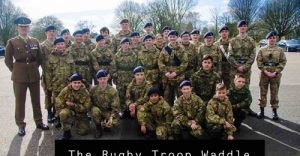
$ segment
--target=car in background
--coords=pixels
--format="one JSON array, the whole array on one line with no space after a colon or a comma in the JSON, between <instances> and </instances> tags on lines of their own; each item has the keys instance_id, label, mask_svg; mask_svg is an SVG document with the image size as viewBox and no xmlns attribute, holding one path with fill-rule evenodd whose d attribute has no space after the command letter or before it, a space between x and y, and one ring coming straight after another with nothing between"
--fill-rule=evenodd
<instances>
[{"instance_id":1,"label":"car in background","mask_svg":"<svg viewBox=\"0 0 300 156\"><path fill-rule=\"evenodd\" d=\"M262 47L267 45L267 40L265 39L261 40L259 42L259 47Z\"/></svg>"},{"instance_id":2,"label":"car in background","mask_svg":"<svg viewBox=\"0 0 300 156\"><path fill-rule=\"evenodd\" d=\"M4 56L5 54L5 47L0 45L0 56Z\"/></svg>"},{"instance_id":3,"label":"car in background","mask_svg":"<svg viewBox=\"0 0 300 156\"><path fill-rule=\"evenodd\" d=\"M287 52L300 52L300 40L292 39L290 40L282 40L277 43L278 46L282 48Z\"/></svg>"}]
</instances>

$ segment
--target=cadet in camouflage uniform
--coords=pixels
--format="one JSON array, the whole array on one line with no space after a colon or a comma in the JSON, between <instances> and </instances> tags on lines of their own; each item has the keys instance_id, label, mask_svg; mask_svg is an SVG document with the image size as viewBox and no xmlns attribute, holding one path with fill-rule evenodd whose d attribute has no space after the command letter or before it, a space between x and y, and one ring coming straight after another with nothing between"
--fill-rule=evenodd
<instances>
[{"instance_id":1,"label":"cadet in camouflage uniform","mask_svg":"<svg viewBox=\"0 0 300 156\"><path fill-rule=\"evenodd\" d=\"M155 37L155 39L154 44L157 49L159 49L160 53L161 52L165 45L164 44L163 36L161 34L157 34Z\"/></svg>"},{"instance_id":2,"label":"cadet in camouflage uniform","mask_svg":"<svg viewBox=\"0 0 300 156\"><path fill-rule=\"evenodd\" d=\"M267 98L268 86L270 85L271 98L270 103L273 110L273 120L278 120L279 118L277 113L278 103L279 103L278 94L280 83L281 78L282 74L281 73L285 66L287 61L285 55L283 51L280 47L276 46L276 32L269 32L266 37L268 40L268 45L264 47L261 48L258 53L257 60L257 65L261 72L259 85L260 87L260 98L259 100L260 111L257 116L259 118L263 118L264 116L264 106L265 108L267 102Z\"/></svg>"},{"instance_id":3,"label":"cadet in camouflage uniform","mask_svg":"<svg viewBox=\"0 0 300 156\"><path fill-rule=\"evenodd\" d=\"M60 36L64 39L66 44L66 48L70 47L72 45L71 36L69 29L63 29L60 34Z\"/></svg>"},{"instance_id":4,"label":"cadet in camouflage uniform","mask_svg":"<svg viewBox=\"0 0 300 156\"><path fill-rule=\"evenodd\" d=\"M117 53L120 48L120 43L121 39L126 37L130 37L131 32L130 30L129 23L128 19L122 19L120 23L121 31L116 34L112 40L112 51L115 55Z\"/></svg>"},{"instance_id":5,"label":"cadet in camouflage uniform","mask_svg":"<svg viewBox=\"0 0 300 156\"><path fill-rule=\"evenodd\" d=\"M222 70L222 55L219 50L218 46L213 44L214 39L213 34L212 32L208 32L204 35L204 39L205 43L204 44L200 46L199 51L199 61L202 62L201 59L202 61L203 56L209 54L213 59L213 71L219 74L219 76L221 76Z\"/></svg>"},{"instance_id":6,"label":"cadet in camouflage uniform","mask_svg":"<svg viewBox=\"0 0 300 156\"><path fill-rule=\"evenodd\" d=\"M128 86L126 92L126 102L127 108L130 112L130 115L133 119L136 115L136 110L139 110L142 105L148 101L147 94L151 86L150 82L149 82L145 80L144 72L144 68L142 66L138 66L133 70L134 76L134 78Z\"/></svg>"},{"instance_id":7,"label":"cadet in camouflage uniform","mask_svg":"<svg viewBox=\"0 0 300 156\"><path fill-rule=\"evenodd\" d=\"M161 97L159 95L159 89L156 87L154 87L150 89L148 93L149 101L143 105L137 115L138 121L141 126L141 130L142 134L147 134L147 137L153 137L156 133L156 138L160 140L164 140L171 139L172 132L171 128L171 124L173 120L173 118L171 108L167 102Z\"/></svg>"},{"instance_id":8,"label":"cadet in camouflage uniform","mask_svg":"<svg viewBox=\"0 0 300 156\"><path fill-rule=\"evenodd\" d=\"M164 97L168 103L172 106L174 104L175 96L179 97L179 91L178 87L180 82L184 79L184 73L187 67L188 63L188 59L187 54L182 46L183 45L178 44L177 41L178 33L174 30L173 30L169 32L169 42L168 46L166 46L160 54L158 64L160 70L162 74L162 81L163 85Z\"/></svg>"},{"instance_id":9,"label":"cadet in camouflage uniform","mask_svg":"<svg viewBox=\"0 0 300 156\"><path fill-rule=\"evenodd\" d=\"M77 132L77 134L82 135L86 135L89 133L90 129L89 121L87 116L87 112L90 110L91 106L91 102L88 90L85 87L82 82L82 78L79 74L75 73L70 78L70 84L63 89L58 96L55 101L56 101L57 111L59 112L59 116L61 120L62 127L63 133L61 140L69 140L71 137L71 129L73 117L75 120L75 125Z\"/></svg>"},{"instance_id":10,"label":"cadet in camouflage uniform","mask_svg":"<svg viewBox=\"0 0 300 156\"><path fill-rule=\"evenodd\" d=\"M227 91L226 87L223 83L219 83L216 87L216 94L208 103L206 111L207 129L208 134L213 138L219 139L223 139L232 140L234 139L233 135L236 130L236 129L233 123L234 121L232 109L231 104L227 96L226 97Z\"/></svg>"},{"instance_id":11,"label":"cadet in camouflage uniform","mask_svg":"<svg viewBox=\"0 0 300 156\"><path fill-rule=\"evenodd\" d=\"M155 34L154 36L153 29L153 24L149 22L145 24L144 27L144 33L142 37L142 40L145 36L150 35L154 38Z\"/></svg>"},{"instance_id":12,"label":"cadet in camouflage uniform","mask_svg":"<svg viewBox=\"0 0 300 156\"><path fill-rule=\"evenodd\" d=\"M137 32L132 32L130 35L131 45L130 47L132 51L133 51L137 54L141 51L142 47L142 45L140 41L140 34Z\"/></svg>"},{"instance_id":13,"label":"cadet in camouflage uniform","mask_svg":"<svg viewBox=\"0 0 300 156\"><path fill-rule=\"evenodd\" d=\"M118 113L120 112L120 103L118 94L117 90L110 85L108 83L109 76L107 71L103 70L99 70L96 75L98 81L98 85L95 86L91 89L90 94L92 103L91 114L93 120L96 126L96 132L95 137L97 138L101 137L102 133L102 128L109 129L110 129L119 125L119 117Z\"/></svg>"},{"instance_id":14,"label":"cadet in camouflage uniform","mask_svg":"<svg viewBox=\"0 0 300 156\"><path fill-rule=\"evenodd\" d=\"M189 40L190 40L190 36L189 32L185 31L181 33L182 45L184 47L184 51L187 53L188 57L188 64L187 68L185 72L185 78L186 80L190 80L192 74L194 74L199 66L197 49L196 49L195 45L191 44Z\"/></svg>"},{"instance_id":15,"label":"cadet in camouflage uniform","mask_svg":"<svg viewBox=\"0 0 300 156\"><path fill-rule=\"evenodd\" d=\"M120 114L121 118L126 117L126 116L128 112L124 112L126 109L125 99L126 91L128 85L131 81L133 76L132 70L137 66L138 59L136 53L129 48L129 44L130 42L128 38L123 38L121 41L121 49L117 52L115 61L116 63L116 71L113 75L113 80L119 93L120 102L121 106L121 110L123 113L124 114ZM125 114L125 116L122 115Z\"/></svg>"},{"instance_id":16,"label":"cadet in camouflage uniform","mask_svg":"<svg viewBox=\"0 0 300 156\"><path fill-rule=\"evenodd\" d=\"M88 52L91 52L94 48L95 50L96 45L91 41L90 36L90 29L89 28L86 28L82 29L83 36L82 34L83 37L83 41L84 43L88 48Z\"/></svg>"},{"instance_id":17,"label":"cadet in camouflage uniform","mask_svg":"<svg viewBox=\"0 0 300 156\"><path fill-rule=\"evenodd\" d=\"M202 60L202 68L198 71L192 75L191 80L194 91L204 102L206 105L211 98L212 98L215 93L215 88L216 84L220 82L220 78L218 74L212 70L212 66L213 58L209 55L205 55Z\"/></svg>"},{"instance_id":18,"label":"cadet in camouflage uniform","mask_svg":"<svg viewBox=\"0 0 300 156\"><path fill-rule=\"evenodd\" d=\"M82 34L83 34L81 30L78 30L73 33L75 40L75 41L67 50L72 54L75 64L75 68L76 72L80 74L83 78L84 79L83 81L87 89L91 88L89 86L89 85L92 81L91 63L91 58L90 53L88 50L87 46L83 43L83 39Z\"/></svg>"},{"instance_id":19,"label":"cadet in camouflage uniform","mask_svg":"<svg viewBox=\"0 0 300 156\"><path fill-rule=\"evenodd\" d=\"M100 30L100 34L104 37L106 42L105 42L109 49L112 50L112 42L109 35L110 33L109 29L106 27L102 27Z\"/></svg>"},{"instance_id":20,"label":"cadet in camouflage uniform","mask_svg":"<svg viewBox=\"0 0 300 156\"><path fill-rule=\"evenodd\" d=\"M234 85L233 87L229 89L228 97L231 103L234 117L234 125L237 129L238 132L240 129L241 124L246 117L246 111L244 110L248 110L250 105L252 102L252 98L250 90L245 85L245 81L246 81L245 77L241 74L237 74L235 77L234 81Z\"/></svg>"},{"instance_id":21,"label":"cadet in camouflage uniform","mask_svg":"<svg viewBox=\"0 0 300 156\"><path fill-rule=\"evenodd\" d=\"M229 33L229 28L227 26L223 26L219 31L221 38L217 41L214 43L218 48L219 49L222 56L222 62L221 66L222 74L220 75L222 80L226 87L226 88L230 88L231 83L230 78L230 65L227 59L228 57L229 51L227 50L232 48L229 48L230 44L229 43L229 37L228 39Z\"/></svg>"},{"instance_id":22,"label":"cadet in camouflage uniform","mask_svg":"<svg viewBox=\"0 0 300 156\"><path fill-rule=\"evenodd\" d=\"M195 29L193 31L192 29L191 36L191 43L194 44L195 48L196 46L197 51L198 51L200 47L203 43L201 43L199 39L200 39L200 31Z\"/></svg>"},{"instance_id":23,"label":"cadet in camouflage uniform","mask_svg":"<svg viewBox=\"0 0 300 156\"><path fill-rule=\"evenodd\" d=\"M144 45L141 50L139 54L138 52L138 59L139 63L137 63L145 68L145 77L147 81L151 82L152 85L158 85L160 80L160 73L158 65L158 60L160 53L160 52L153 44L153 37L150 35L146 35L143 40Z\"/></svg>"},{"instance_id":24,"label":"cadet in camouflage uniform","mask_svg":"<svg viewBox=\"0 0 300 156\"><path fill-rule=\"evenodd\" d=\"M46 79L51 79L51 77L49 75L49 62L48 58L51 53L54 49L55 48L54 43L53 45L56 35L56 30L55 26L51 25L50 25L46 27L45 32L47 39L43 42L40 44L41 48L41 52L42 60L41 66L43 71L42 74L42 86L44 90L45 94L45 110L46 108L48 113L47 122L49 123L53 123L53 118L55 113L55 109L53 103L51 99L52 95L51 96L51 91L48 87L52 84L48 84L46 83L50 81Z\"/></svg>"},{"instance_id":25,"label":"cadet in camouflage uniform","mask_svg":"<svg viewBox=\"0 0 300 156\"><path fill-rule=\"evenodd\" d=\"M161 34L162 34L163 39L164 43L163 41L164 45L167 45L169 41L168 40L168 36L169 32L173 29L172 28L168 26L164 26L166 27L163 27Z\"/></svg>"},{"instance_id":26,"label":"cadet in camouflage uniform","mask_svg":"<svg viewBox=\"0 0 300 156\"><path fill-rule=\"evenodd\" d=\"M190 133L190 135L196 138L200 138L202 136L203 132L201 125L204 125L205 117L206 106L200 97L192 93L192 89L190 81L186 80L185 80L180 83L181 92L184 94L181 96L176 100L174 105L172 109L173 113L174 119L172 123L172 127L175 136L179 136L179 140L180 139L181 131L185 129L187 129Z\"/></svg>"}]
</instances>

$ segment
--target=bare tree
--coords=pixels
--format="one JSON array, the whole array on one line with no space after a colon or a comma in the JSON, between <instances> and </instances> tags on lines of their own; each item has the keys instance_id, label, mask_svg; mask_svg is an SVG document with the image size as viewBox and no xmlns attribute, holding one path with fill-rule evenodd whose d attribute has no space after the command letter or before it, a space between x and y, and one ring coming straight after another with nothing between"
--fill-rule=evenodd
<instances>
[{"instance_id":1,"label":"bare tree","mask_svg":"<svg viewBox=\"0 0 300 156\"><path fill-rule=\"evenodd\" d=\"M94 30L96 26L96 25L93 24L93 22L86 20L81 20L77 22L75 27L76 29L76 30L85 28L89 28L91 32L94 32Z\"/></svg>"},{"instance_id":2,"label":"bare tree","mask_svg":"<svg viewBox=\"0 0 300 156\"><path fill-rule=\"evenodd\" d=\"M194 12L190 11L191 12L188 12L184 18L184 21L182 22L187 23L192 25L192 29L196 29L200 30L203 26L203 22L200 19L201 16L200 15L198 12ZM191 30L187 29L185 29L189 31Z\"/></svg>"},{"instance_id":3,"label":"bare tree","mask_svg":"<svg viewBox=\"0 0 300 156\"><path fill-rule=\"evenodd\" d=\"M215 8L211 8L210 11L211 15L211 19L214 24L214 28L212 32L213 32L216 39L218 36L218 30L220 26L221 15L220 17L218 8L214 7Z\"/></svg>"}]
</instances>

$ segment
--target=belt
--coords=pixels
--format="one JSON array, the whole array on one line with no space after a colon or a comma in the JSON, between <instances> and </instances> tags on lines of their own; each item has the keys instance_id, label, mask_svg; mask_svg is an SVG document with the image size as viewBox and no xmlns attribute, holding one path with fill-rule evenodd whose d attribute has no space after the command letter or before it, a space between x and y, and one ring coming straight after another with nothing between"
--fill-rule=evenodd
<instances>
[{"instance_id":1,"label":"belt","mask_svg":"<svg viewBox=\"0 0 300 156\"><path fill-rule=\"evenodd\" d=\"M266 65L264 66L274 67L278 65L278 63L268 62L266 62L262 64Z\"/></svg>"},{"instance_id":2,"label":"belt","mask_svg":"<svg viewBox=\"0 0 300 156\"><path fill-rule=\"evenodd\" d=\"M75 64L78 65L89 65L89 62L85 61L75 61Z\"/></svg>"},{"instance_id":3,"label":"belt","mask_svg":"<svg viewBox=\"0 0 300 156\"><path fill-rule=\"evenodd\" d=\"M23 63L27 63L25 64L34 63L37 61L35 60L31 60L27 59L25 60L17 60L14 62Z\"/></svg>"},{"instance_id":4,"label":"belt","mask_svg":"<svg viewBox=\"0 0 300 156\"><path fill-rule=\"evenodd\" d=\"M247 61L247 59L236 59L237 63L240 64L245 64Z\"/></svg>"}]
</instances>

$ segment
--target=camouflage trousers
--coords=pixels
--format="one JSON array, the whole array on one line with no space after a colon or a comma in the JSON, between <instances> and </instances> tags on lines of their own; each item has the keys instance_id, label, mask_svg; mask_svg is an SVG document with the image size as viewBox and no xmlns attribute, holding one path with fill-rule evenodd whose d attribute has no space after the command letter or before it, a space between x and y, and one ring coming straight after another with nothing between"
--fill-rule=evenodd
<instances>
[{"instance_id":1,"label":"camouflage trousers","mask_svg":"<svg viewBox=\"0 0 300 156\"><path fill-rule=\"evenodd\" d=\"M217 124L207 124L207 132L210 137L214 139L223 139L227 138L227 134L225 130L223 125Z\"/></svg>"},{"instance_id":2,"label":"camouflage trousers","mask_svg":"<svg viewBox=\"0 0 300 156\"><path fill-rule=\"evenodd\" d=\"M100 123L103 127L103 124L101 124L105 121L103 120L108 120L110 116L110 112L100 112L102 111L98 108L100 107L93 106L91 109L91 116L95 124L96 125L100 125ZM112 123L112 128L119 125L119 119L116 117L114 117Z\"/></svg>"},{"instance_id":3,"label":"camouflage trousers","mask_svg":"<svg viewBox=\"0 0 300 156\"><path fill-rule=\"evenodd\" d=\"M269 85L270 87L270 94L271 98L270 103L272 108L276 108L280 107L278 105L279 102L278 95L280 84L281 77L281 73L280 73L274 78L269 78L263 73L261 73L260 78L259 87L260 85L260 97L259 102L260 100L259 106L261 107L265 107L267 102L267 96Z\"/></svg>"},{"instance_id":4,"label":"camouflage trousers","mask_svg":"<svg viewBox=\"0 0 300 156\"><path fill-rule=\"evenodd\" d=\"M179 86L180 82L185 78L181 77L183 78L178 78L175 80L168 80L165 76L163 79L163 95L164 99L168 102L170 106L173 106L174 105L174 101L176 96L178 97L181 96L181 91L180 93Z\"/></svg>"},{"instance_id":5,"label":"camouflage trousers","mask_svg":"<svg viewBox=\"0 0 300 156\"><path fill-rule=\"evenodd\" d=\"M158 85L160 80L160 73L158 69L147 70L146 68L145 73L145 79L150 82L151 82L152 85Z\"/></svg>"},{"instance_id":6,"label":"camouflage trousers","mask_svg":"<svg viewBox=\"0 0 300 156\"><path fill-rule=\"evenodd\" d=\"M234 121L234 126L238 128L240 127L242 122L244 121L242 120L245 120L247 114L245 110L239 109L233 109Z\"/></svg>"},{"instance_id":7,"label":"camouflage trousers","mask_svg":"<svg viewBox=\"0 0 300 156\"><path fill-rule=\"evenodd\" d=\"M203 133L203 131L201 127L198 127L200 128L194 130L189 127L185 126L180 123L181 122L175 119L172 123L171 127L173 132L175 135L179 135L181 134L183 129L185 129L189 131L190 135L196 138L200 139L202 137Z\"/></svg>"},{"instance_id":8,"label":"camouflage trousers","mask_svg":"<svg viewBox=\"0 0 300 156\"><path fill-rule=\"evenodd\" d=\"M157 139L162 140L167 140L170 135L172 134L171 129L170 127L163 123L156 123L156 121L151 114L147 113L147 117L145 121L146 125L147 131L155 131L155 132Z\"/></svg>"},{"instance_id":9,"label":"camouflage trousers","mask_svg":"<svg viewBox=\"0 0 300 156\"><path fill-rule=\"evenodd\" d=\"M63 132L64 131L71 130L71 127L74 122L75 122L75 125L77 134L81 135L85 135L89 133L90 129L89 121L87 115L88 114L79 114L74 111L67 108L63 108L59 113L60 120L61 122Z\"/></svg>"},{"instance_id":10,"label":"camouflage trousers","mask_svg":"<svg viewBox=\"0 0 300 156\"><path fill-rule=\"evenodd\" d=\"M127 107L125 103L126 99L126 93L127 87L132 80L134 76L133 75L132 71L118 71L117 73L116 71L114 78L113 77L114 82L116 85L116 89L118 90L120 102L121 110L124 111Z\"/></svg>"}]
</instances>

